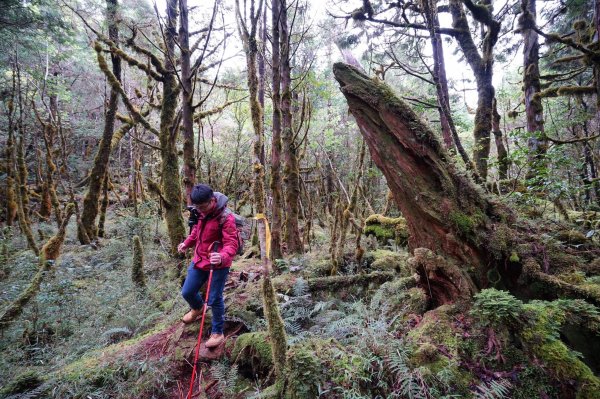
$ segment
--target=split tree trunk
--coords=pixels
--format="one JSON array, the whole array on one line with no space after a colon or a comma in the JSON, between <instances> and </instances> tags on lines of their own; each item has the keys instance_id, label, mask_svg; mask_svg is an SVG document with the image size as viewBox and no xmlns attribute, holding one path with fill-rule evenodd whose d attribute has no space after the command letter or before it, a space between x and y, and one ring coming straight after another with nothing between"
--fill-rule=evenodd
<instances>
[{"instance_id":1,"label":"split tree trunk","mask_svg":"<svg viewBox=\"0 0 600 399\"><path fill-rule=\"evenodd\" d=\"M490 136L492 128L492 102L494 98L495 92L492 82L493 72L493 50L498 38L500 23L494 19L492 12L486 6L490 2L484 1L484 5L475 4L470 1L466 2L459 0L449 0L449 10L452 17L452 25L456 32L454 36L457 40L466 59L475 76L478 96L478 103L475 118L474 136L475 144L473 151L473 158L477 171L485 183L487 177L488 167L488 160L490 149ZM481 23L485 30L481 46L477 46L474 41L466 15L463 4L470 10L473 17L477 22ZM481 55L478 48L481 47Z\"/></svg>"},{"instance_id":2,"label":"split tree trunk","mask_svg":"<svg viewBox=\"0 0 600 399\"><path fill-rule=\"evenodd\" d=\"M470 298L475 292L490 285L490 273L500 276L503 286L520 295L548 299L559 297L580 298L594 304L600 304L600 294L559 279L540 266L548 262L548 254L566 252L566 248L537 241L541 233L536 226L516 222L516 217L510 209L494 198L486 194L467 177L452 163L449 155L434 134L404 102L397 98L388 86L365 75L357 69L346 64L338 63L334 65L334 74L367 143L373 160L385 176L398 207L406 219L410 234L409 249L413 252L412 265L421 277L420 285L430 296L434 305ZM545 290L534 292L528 288L535 282L544 286ZM538 250L541 244L545 246L543 251Z\"/></svg>"}]
</instances>

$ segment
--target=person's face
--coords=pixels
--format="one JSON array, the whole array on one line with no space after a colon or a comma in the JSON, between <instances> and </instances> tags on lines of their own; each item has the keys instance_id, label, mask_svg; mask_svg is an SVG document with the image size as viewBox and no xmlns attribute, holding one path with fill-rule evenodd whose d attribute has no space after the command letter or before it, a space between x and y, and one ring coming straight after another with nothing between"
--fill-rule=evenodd
<instances>
[{"instance_id":1,"label":"person's face","mask_svg":"<svg viewBox=\"0 0 600 399\"><path fill-rule=\"evenodd\" d=\"M212 210L214 206L215 200L216 199L212 198L208 201L200 204L194 204L196 210L203 214L207 214L208 213Z\"/></svg>"}]
</instances>

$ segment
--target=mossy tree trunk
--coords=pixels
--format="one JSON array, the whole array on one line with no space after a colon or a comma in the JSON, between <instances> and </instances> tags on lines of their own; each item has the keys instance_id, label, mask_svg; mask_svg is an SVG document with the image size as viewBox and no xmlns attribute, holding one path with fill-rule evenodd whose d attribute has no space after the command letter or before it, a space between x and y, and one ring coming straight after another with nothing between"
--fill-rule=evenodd
<instances>
[{"instance_id":1,"label":"mossy tree trunk","mask_svg":"<svg viewBox=\"0 0 600 399\"><path fill-rule=\"evenodd\" d=\"M185 228L182 213L182 198L178 154L176 145L179 127L179 121L176 117L176 111L180 89L177 80L174 62L175 58L175 35L177 23L178 7L178 0L167 0L167 16L165 32L165 52L163 82L163 98L160 117L160 133L159 138L160 142L162 163L161 190L164 197L165 217L169 235L172 255L177 253L177 245L182 242L185 237Z\"/></svg>"},{"instance_id":2,"label":"mossy tree trunk","mask_svg":"<svg viewBox=\"0 0 600 399\"><path fill-rule=\"evenodd\" d=\"M6 180L6 211L5 218L7 226L12 226L17 216L18 207L17 202L18 199L15 188L16 184L15 178L17 174L15 165L14 148L15 144L14 125L13 119L14 111L14 92L16 88L13 84L12 97L8 102L7 107L8 127L7 125L8 135L5 150L5 169L7 177Z\"/></svg>"},{"instance_id":3,"label":"mossy tree trunk","mask_svg":"<svg viewBox=\"0 0 600 399\"><path fill-rule=\"evenodd\" d=\"M280 16L279 20L280 40L281 99L283 155L284 161L283 180L285 184L285 192L284 199L286 207L284 239L289 253L303 253L303 246L298 221L299 217L300 185L300 178L298 154L298 148L293 128L292 117L292 95L290 33L287 18L287 0L280 0Z\"/></svg>"},{"instance_id":4,"label":"mossy tree trunk","mask_svg":"<svg viewBox=\"0 0 600 399\"><path fill-rule=\"evenodd\" d=\"M20 136L17 144L15 141L14 100L14 94L21 91L20 74L18 60L15 60L13 71L13 99L10 100L9 107L9 139L12 145L8 146L11 150L10 158L11 168L15 171L14 175L16 179L16 189L13 191L16 195L17 216L20 228L22 232L26 237L29 248L38 256L39 250L31 229L31 222L29 216L29 206L27 182L28 178L27 168L25 163L24 144L24 139L25 129L18 128ZM20 117L19 125L21 125L23 104L19 95L18 107L19 106Z\"/></svg>"},{"instance_id":5,"label":"mossy tree trunk","mask_svg":"<svg viewBox=\"0 0 600 399\"><path fill-rule=\"evenodd\" d=\"M504 144L502 131L500 127L501 116L498 112L497 107L497 101L496 99L493 100L492 131L494 137L497 151L498 163L498 176L500 180L506 179L508 175L508 169L509 165L508 152Z\"/></svg>"},{"instance_id":6,"label":"mossy tree trunk","mask_svg":"<svg viewBox=\"0 0 600 399\"><path fill-rule=\"evenodd\" d=\"M281 244L283 199L281 169L281 154L282 150L281 133L281 98L280 89L281 85L280 66L280 46L279 19L281 18L280 7L280 0L272 0L272 33L271 37L272 47L272 105L273 109L272 124L271 168L271 180L270 184L272 199L272 213L271 234L272 238L271 255L274 260L282 257Z\"/></svg>"},{"instance_id":7,"label":"mossy tree trunk","mask_svg":"<svg viewBox=\"0 0 600 399\"><path fill-rule=\"evenodd\" d=\"M100 213L98 223L98 237L102 238L106 237L105 230L105 225L106 217L109 201L109 174L108 169L103 179L102 190L102 201L100 205Z\"/></svg>"},{"instance_id":8,"label":"mossy tree trunk","mask_svg":"<svg viewBox=\"0 0 600 399\"><path fill-rule=\"evenodd\" d=\"M179 0L180 13L179 32L179 39L181 66L182 100L182 123L184 144L183 147L183 166L184 182L187 204L191 206L190 195L195 182L196 172L196 163L194 157L193 103L193 91L191 67L191 52L189 42L189 34L188 7L187 0Z\"/></svg>"},{"instance_id":9,"label":"mossy tree trunk","mask_svg":"<svg viewBox=\"0 0 600 399\"><path fill-rule=\"evenodd\" d=\"M144 272L144 260L143 247L139 236L135 235L133 238L133 256L132 271L131 278L136 287L142 290L146 288L146 278Z\"/></svg>"},{"instance_id":10,"label":"mossy tree trunk","mask_svg":"<svg viewBox=\"0 0 600 399\"><path fill-rule=\"evenodd\" d=\"M405 103L397 98L388 86L367 76L352 66L338 63L334 65L334 74L369 147L372 159L385 176L398 207L406 219L410 237L408 243L413 255L411 263L421 277L420 284L436 305L463 299L467 300L478 290L489 286L492 276L500 275L503 286L520 295L548 299L559 297L580 298L594 304L600 304L600 294L589 289L571 284L541 268L552 254L563 254L567 249L559 244L539 243L540 231L535 231L538 227L517 221L516 215L497 199L486 194L457 168L434 134ZM530 289L534 283L541 284L546 289L536 292ZM594 248L592 257L597 256L599 252ZM544 251L535 250L544 245Z\"/></svg>"},{"instance_id":11,"label":"mossy tree trunk","mask_svg":"<svg viewBox=\"0 0 600 399\"><path fill-rule=\"evenodd\" d=\"M111 83L111 87L108 104L105 115L105 123L103 133L90 174L88 190L84 198L80 225L86 230L87 237L91 240L97 239L98 233L96 221L99 209L99 201L103 179L107 171L113 133L118 105L119 92L115 85ZM117 12L118 4L117 0L106 0L106 17L108 25L109 34L109 38L117 47L119 36L117 21ZM112 73L119 84L121 80L121 61L120 57L111 52ZM81 233L78 235L83 238L85 235Z\"/></svg>"},{"instance_id":12,"label":"mossy tree trunk","mask_svg":"<svg viewBox=\"0 0 600 399\"><path fill-rule=\"evenodd\" d=\"M247 63L247 70L250 108L255 137L253 151L254 172L253 187L254 200L257 213L264 215L266 210L264 179L264 166L261 162L261 150L264 140L263 111L258 98L258 84L257 61L258 46L257 39L257 29L263 2L260 0L256 8L254 0L250 0L248 14L244 11L244 16L248 15L248 22L242 15L240 8L239 0L236 0L236 17L239 33L242 40ZM261 256L263 262L262 275L262 292L264 312L267 323L272 349L275 372L277 380L281 381L285 378L284 373L286 361L287 341L284 325L280 313L277 299L270 276L271 270L270 255L267 250L267 221L264 217L258 224Z\"/></svg>"},{"instance_id":13,"label":"mossy tree trunk","mask_svg":"<svg viewBox=\"0 0 600 399\"><path fill-rule=\"evenodd\" d=\"M532 29L523 29L523 84L527 131L529 134L528 141L529 157L528 161L529 165L528 178L532 178L538 173L539 169L545 166L545 155L547 150L548 142L544 132L544 126L543 107L541 98L538 94L541 90L539 64L539 51L538 34ZM521 0L521 12L524 14L529 13L528 18L535 22L536 18L536 0Z\"/></svg>"},{"instance_id":14,"label":"mossy tree trunk","mask_svg":"<svg viewBox=\"0 0 600 399\"><path fill-rule=\"evenodd\" d=\"M478 101L475 118L474 136L475 144L473 152L473 156L477 171L483 180L487 179L488 167L488 160L490 149L490 136L492 128L492 102L494 98L494 88L492 83L493 71L493 51L498 38L500 23L494 19L491 9L491 2L487 0L480 4L475 4L470 0L449 0L449 8L452 19L452 25L455 30L454 36L457 40L466 59L475 76L478 96ZM463 5L467 7L475 20L481 24L484 34L481 46L481 55L478 46L475 44Z\"/></svg>"}]
</instances>

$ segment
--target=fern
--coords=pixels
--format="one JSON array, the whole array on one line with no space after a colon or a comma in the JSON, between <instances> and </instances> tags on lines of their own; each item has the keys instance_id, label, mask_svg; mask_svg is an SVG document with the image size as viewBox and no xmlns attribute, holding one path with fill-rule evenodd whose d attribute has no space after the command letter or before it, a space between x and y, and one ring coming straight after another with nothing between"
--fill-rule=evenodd
<instances>
[{"instance_id":1,"label":"fern","mask_svg":"<svg viewBox=\"0 0 600 399\"><path fill-rule=\"evenodd\" d=\"M238 372L238 365L229 365L227 361L221 361L214 363L211 367L211 373L212 377L216 380L220 391L224 396L226 398L234 397L236 385L239 377Z\"/></svg>"},{"instance_id":2,"label":"fern","mask_svg":"<svg viewBox=\"0 0 600 399\"><path fill-rule=\"evenodd\" d=\"M475 389L475 398L480 399L501 399L508 398L512 384L506 379L502 379L498 380L493 380L488 383L483 382L478 385Z\"/></svg>"},{"instance_id":3,"label":"fern","mask_svg":"<svg viewBox=\"0 0 600 399\"><path fill-rule=\"evenodd\" d=\"M295 297L300 297L309 294L309 288L308 284L304 278L300 277L298 278L297 278L293 287L293 292Z\"/></svg>"}]
</instances>

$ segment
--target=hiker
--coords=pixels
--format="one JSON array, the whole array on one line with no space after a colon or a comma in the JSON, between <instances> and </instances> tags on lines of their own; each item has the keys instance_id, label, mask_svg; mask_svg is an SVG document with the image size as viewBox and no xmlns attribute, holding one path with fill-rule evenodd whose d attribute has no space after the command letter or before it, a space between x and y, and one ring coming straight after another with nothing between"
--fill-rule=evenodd
<instances>
[{"instance_id":1,"label":"hiker","mask_svg":"<svg viewBox=\"0 0 600 399\"><path fill-rule=\"evenodd\" d=\"M194 248L193 259L187 271L187 276L183 285L181 293L192 309L182 317L182 321L187 324L198 320L201 316L204 303L203 299L199 292L200 288L208 281L211 264L214 268L208 303L212 310L212 328L211 335L205 346L210 349L219 346L224 340L223 330L225 309L223 297L223 291L232 261L238 248L237 230L233 213L226 210L228 197L221 193L213 191L209 185L199 184L193 187L190 197L191 201L199 214L197 222L186 239L178 245L178 251L182 253L189 248ZM212 244L219 244L217 251Z\"/></svg>"}]
</instances>

